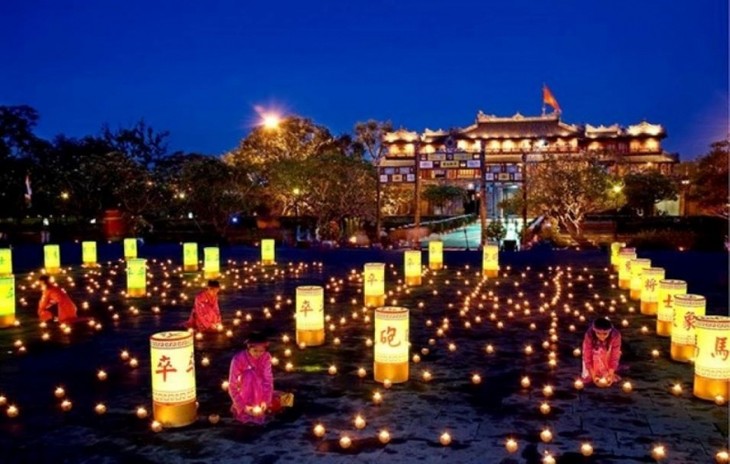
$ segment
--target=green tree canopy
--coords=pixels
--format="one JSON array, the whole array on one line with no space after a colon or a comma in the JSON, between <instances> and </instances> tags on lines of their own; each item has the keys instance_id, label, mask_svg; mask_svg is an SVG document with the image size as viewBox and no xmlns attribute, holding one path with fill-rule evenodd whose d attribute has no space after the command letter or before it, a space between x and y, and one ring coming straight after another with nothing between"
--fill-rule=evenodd
<instances>
[{"instance_id":1,"label":"green tree canopy","mask_svg":"<svg viewBox=\"0 0 730 464\"><path fill-rule=\"evenodd\" d=\"M673 200L677 198L677 185L673 179L655 170L650 170L641 172L630 173L624 177L623 181L624 185L624 193L626 197L627 205L639 212L646 217L653 215L656 203L665 200Z\"/></svg>"},{"instance_id":2,"label":"green tree canopy","mask_svg":"<svg viewBox=\"0 0 730 464\"><path fill-rule=\"evenodd\" d=\"M697 201L702 211L706 214L728 218L730 211L730 198L728 186L730 159L729 161L730 145L729 140L712 143L710 152L698 160L696 172L691 181L690 197Z\"/></svg>"}]
</instances>

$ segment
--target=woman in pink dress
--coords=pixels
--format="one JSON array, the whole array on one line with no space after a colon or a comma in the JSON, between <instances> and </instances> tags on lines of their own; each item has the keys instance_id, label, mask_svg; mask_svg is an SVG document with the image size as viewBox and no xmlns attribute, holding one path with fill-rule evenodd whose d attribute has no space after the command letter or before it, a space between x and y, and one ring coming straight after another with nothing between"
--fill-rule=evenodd
<instances>
[{"instance_id":1,"label":"woman in pink dress","mask_svg":"<svg viewBox=\"0 0 730 464\"><path fill-rule=\"evenodd\" d=\"M274 395L271 356L267 351L268 343L265 337L258 335L252 335L246 342L246 350L239 352L233 357L230 367L228 391L233 403L231 410L237 420L244 423L263 424L266 417L266 413L272 409L272 403Z\"/></svg>"},{"instance_id":2,"label":"woman in pink dress","mask_svg":"<svg viewBox=\"0 0 730 464\"><path fill-rule=\"evenodd\" d=\"M584 336L583 345L583 355L582 380L586 383L593 382L600 386L609 386L621 378L615 373L618 369L621 355L621 333L615 329L609 319L604 316L595 320Z\"/></svg>"},{"instance_id":3,"label":"woman in pink dress","mask_svg":"<svg viewBox=\"0 0 730 464\"><path fill-rule=\"evenodd\" d=\"M221 323L221 316L218 301L218 294L220 290L220 283L216 280L209 280L206 289L202 291L196 296L192 313L185 325L188 328L192 328L198 331L209 331L216 330Z\"/></svg>"}]
</instances>

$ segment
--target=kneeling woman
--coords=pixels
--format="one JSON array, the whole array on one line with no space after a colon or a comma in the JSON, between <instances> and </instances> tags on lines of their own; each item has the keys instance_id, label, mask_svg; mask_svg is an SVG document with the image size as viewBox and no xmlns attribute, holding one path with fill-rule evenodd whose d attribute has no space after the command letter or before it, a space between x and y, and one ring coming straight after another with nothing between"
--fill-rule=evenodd
<instances>
[{"instance_id":1,"label":"kneeling woman","mask_svg":"<svg viewBox=\"0 0 730 464\"><path fill-rule=\"evenodd\" d=\"M584 336L583 345L583 357L582 378L584 382L593 382L600 386L609 386L620 379L616 372L619 368L619 363L621 356L621 349L622 339L620 333L606 317L600 317L595 320Z\"/></svg>"}]
</instances>

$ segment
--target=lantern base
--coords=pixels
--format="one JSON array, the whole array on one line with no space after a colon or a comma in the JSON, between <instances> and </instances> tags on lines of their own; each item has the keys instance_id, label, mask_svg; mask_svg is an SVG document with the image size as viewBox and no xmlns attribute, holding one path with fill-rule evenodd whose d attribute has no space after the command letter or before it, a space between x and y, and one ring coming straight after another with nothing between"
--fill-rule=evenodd
<instances>
[{"instance_id":1,"label":"lantern base","mask_svg":"<svg viewBox=\"0 0 730 464\"><path fill-rule=\"evenodd\" d=\"M297 344L304 343L307 347L314 346L319 346L325 344L325 333L324 329L320 329L316 330L296 330L296 340Z\"/></svg>"},{"instance_id":2,"label":"lantern base","mask_svg":"<svg viewBox=\"0 0 730 464\"><path fill-rule=\"evenodd\" d=\"M145 297L146 295L146 289L136 288L129 288L127 291L127 297L132 298L138 298Z\"/></svg>"},{"instance_id":3,"label":"lantern base","mask_svg":"<svg viewBox=\"0 0 730 464\"><path fill-rule=\"evenodd\" d=\"M374 362L374 381L383 383L386 379L393 383L402 383L408 381L409 375L409 362L397 363L384 363Z\"/></svg>"},{"instance_id":4,"label":"lantern base","mask_svg":"<svg viewBox=\"0 0 730 464\"><path fill-rule=\"evenodd\" d=\"M490 278L494 278L498 277L499 273L499 269L484 269L482 274L484 278L485 277Z\"/></svg>"},{"instance_id":5,"label":"lantern base","mask_svg":"<svg viewBox=\"0 0 730 464\"><path fill-rule=\"evenodd\" d=\"M92 268L99 267L99 264L96 262L84 262L82 265L82 267L87 268Z\"/></svg>"},{"instance_id":6,"label":"lantern base","mask_svg":"<svg viewBox=\"0 0 730 464\"><path fill-rule=\"evenodd\" d=\"M215 279L221 276L219 271L211 272L204 271L204 273L203 274L205 279Z\"/></svg>"},{"instance_id":7,"label":"lantern base","mask_svg":"<svg viewBox=\"0 0 730 464\"><path fill-rule=\"evenodd\" d=\"M405 281L406 285L411 286L420 286L422 283L422 279L420 275L418 276L406 276Z\"/></svg>"},{"instance_id":8,"label":"lantern base","mask_svg":"<svg viewBox=\"0 0 730 464\"><path fill-rule=\"evenodd\" d=\"M15 322L15 314L11 314L9 315L0 316L0 328L5 328L13 326Z\"/></svg>"},{"instance_id":9,"label":"lantern base","mask_svg":"<svg viewBox=\"0 0 730 464\"><path fill-rule=\"evenodd\" d=\"M672 321L665 321L657 320L657 326L656 331L657 335L667 337L671 336L672 325Z\"/></svg>"},{"instance_id":10,"label":"lantern base","mask_svg":"<svg viewBox=\"0 0 730 464\"><path fill-rule=\"evenodd\" d=\"M131 255L129 256L125 255L124 257L125 261L132 259L136 259L138 257L135 255Z\"/></svg>"},{"instance_id":11,"label":"lantern base","mask_svg":"<svg viewBox=\"0 0 730 464\"><path fill-rule=\"evenodd\" d=\"M58 267L46 267L45 269L45 273L51 275L59 274L60 272L60 268Z\"/></svg>"},{"instance_id":12,"label":"lantern base","mask_svg":"<svg viewBox=\"0 0 730 464\"><path fill-rule=\"evenodd\" d=\"M443 263L429 263L429 269L432 270L439 270L443 269Z\"/></svg>"},{"instance_id":13,"label":"lantern base","mask_svg":"<svg viewBox=\"0 0 730 464\"><path fill-rule=\"evenodd\" d=\"M154 419L162 424L163 427L182 427L191 424L197 420L197 409L196 400L185 403L175 404L153 402L153 411Z\"/></svg>"},{"instance_id":14,"label":"lantern base","mask_svg":"<svg viewBox=\"0 0 730 464\"><path fill-rule=\"evenodd\" d=\"M629 289L630 287L630 279L620 279L619 277L618 285L619 289Z\"/></svg>"},{"instance_id":15,"label":"lantern base","mask_svg":"<svg viewBox=\"0 0 730 464\"><path fill-rule=\"evenodd\" d=\"M385 295L365 295L364 300L365 306L370 307L379 307L385 305Z\"/></svg>"},{"instance_id":16,"label":"lantern base","mask_svg":"<svg viewBox=\"0 0 730 464\"><path fill-rule=\"evenodd\" d=\"M712 379L700 376L695 373L694 380L694 386L693 390L694 396L704 400L715 401L717 396L721 396L726 399L728 398L730 382L730 380L724 379Z\"/></svg>"},{"instance_id":17,"label":"lantern base","mask_svg":"<svg viewBox=\"0 0 730 464\"><path fill-rule=\"evenodd\" d=\"M646 315L656 315L658 310L658 303L656 302L646 302L642 301L640 306L640 310L641 314Z\"/></svg>"},{"instance_id":18,"label":"lantern base","mask_svg":"<svg viewBox=\"0 0 730 464\"><path fill-rule=\"evenodd\" d=\"M640 300L641 296L641 289L636 289L632 288L631 287L629 296L631 300L637 301Z\"/></svg>"},{"instance_id":19,"label":"lantern base","mask_svg":"<svg viewBox=\"0 0 730 464\"><path fill-rule=\"evenodd\" d=\"M264 266L268 266L275 265L275 261L272 259L262 259L261 264Z\"/></svg>"},{"instance_id":20,"label":"lantern base","mask_svg":"<svg viewBox=\"0 0 730 464\"><path fill-rule=\"evenodd\" d=\"M670 351L672 360L680 362L691 362L695 357L695 353L696 349L695 345L678 344L672 341Z\"/></svg>"},{"instance_id":21,"label":"lantern base","mask_svg":"<svg viewBox=\"0 0 730 464\"><path fill-rule=\"evenodd\" d=\"M196 264L187 264L183 266L183 271L187 273L196 272L199 270L198 265Z\"/></svg>"}]
</instances>

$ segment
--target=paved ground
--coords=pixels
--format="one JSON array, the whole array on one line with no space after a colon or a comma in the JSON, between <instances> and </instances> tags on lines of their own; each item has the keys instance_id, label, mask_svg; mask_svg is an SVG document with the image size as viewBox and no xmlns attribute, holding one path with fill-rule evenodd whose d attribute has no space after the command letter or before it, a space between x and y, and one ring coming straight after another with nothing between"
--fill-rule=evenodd
<instances>
[{"instance_id":1,"label":"paved ground","mask_svg":"<svg viewBox=\"0 0 730 464\"><path fill-rule=\"evenodd\" d=\"M476 299L484 298L483 309L472 303L467 314L459 315L467 295L476 290L480 252L446 252L447 271L425 274L423 286L398 291L402 258L398 251L350 250L284 250L279 252L277 272L243 264L257 261L258 251L250 248L222 249L223 258L235 260L227 268L221 306L235 336L209 335L196 343L196 358L209 357L211 366L197 368L199 420L189 427L155 433L149 429L150 419L137 419L135 409L142 404L151 410L148 335L177 326L188 316L189 303L180 303L180 292L192 296L201 279L176 274L179 246L141 247L140 254L162 258L151 264L153 295L145 300L126 301L118 295L125 274L116 262L89 274L75 266L67 273L76 286L69 287L77 300L90 302L89 312L104 325L99 332L83 326L64 336L55 326L45 342L35 317L36 291L19 287L21 327L0 330L0 393L21 410L19 417L8 419L5 406L0 407L0 462L131 462L358 463L372 462L539 463L548 452L560 463L582 462L605 463L653 462L650 452L655 443L667 446L667 463L712 463L715 452L728 446L728 409L692 397L692 367L669 361L669 340L655 336L653 320L629 311L639 304L621 301L628 293L610 288L615 279L605 270L607 258L598 252L531 252L502 254L503 275L478 287ZM294 297L294 287L307 284L330 285L325 294L336 300L325 307L336 323L325 347L301 349L276 339L270 351L283 362L275 371L276 388L296 392L295 407L263 427L242 426L228 416L229 399L219 384L227 377L228 363L249 331L267 327L293 335L292 307L286 300ZM410 308L412 353L430 350L418 364L411 363L411 381L386 389L372 380L372 351L365 344L374 327L351 315L361 309L360 284L348 274L370 260L394 264L387 286L399 303ZM613 320L627 319L629 326L624 329L624 377L632 382L635 391L627 394L618 388L574 390L580 363L572 354L592 316L608 312L614 306ZM668 277L687 279L690 291L707 295L711 314L727 314L727 255L699 253L639 253L666 268ZM17 269L27 270L39 265L40 253L28 248L16 250ZM551 310L541 313L539 306L554 299L557 342L545 349L541 345L549 336ZM74 405L71 411L62 412L53 390L61 384ZM107 259L122 255L119 245L100 246L100 255ZM139 359L140 366L134 370L119 358L123 348ZM77 261L78 245L64 246L64 262ZM393 437L388 445L379 444L375 434L386 427ZM585 459L578 451L585 440L593 443L594 455ZM313 436L311 427L320 421L328 430L323 440ZM508 436L517 439L519 450L510 455L503 445ZM368 420L364 430L356 430L351 420L358 412ZM252 317L237 327L231 325L237 310ZM548 426L555 436L550 443L542 443L538 434ZM442 446L438 439L445 430L454 437L450 446ZM345 451L337 443L345 433L354 443ZM671 395L670 386L678 381L685 389L680 396ZM376 389L383 394L383 404L375 406L370 398ZM557 352L558 367L548 367L548 351ZM541 391L545 384L553 385L556 394L547 399ZM98 401L107 405L108 412L101 416L93 412ZM450 323L443 337L436 334L445 317ZM544 400L552 407L549 415L540 414L539 407ZM110 283L113 290L104 302L100 292ZM361 380L355 373L359 367L367 368L368 376ZM102 383L95 376L101 368L110 376ZM286 359L296 366L292 373L281 368ZM336 377L326 374L331 363L339 367ZM523 375L531 378L530 388L519 386ZM424 369L434 374L430 382L421 380ZM211 413L223 417L218 424L209 423ZM23 355L14 344L20 339L27 352ZM481 374L481 384L471 383L473 373ZM650 354L656 347L662 354L656 361ZM270 308L272 319L263 318L263 308ZM527 344L534 347L533 355L523 353ZM496 352L487 355L485 345L492 344ZM644 324L651 330L646 336L639 331ZM529 301L530 316L523 313Z\"/></svg>"}]
</instances>

